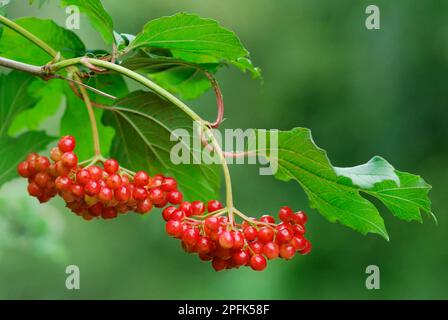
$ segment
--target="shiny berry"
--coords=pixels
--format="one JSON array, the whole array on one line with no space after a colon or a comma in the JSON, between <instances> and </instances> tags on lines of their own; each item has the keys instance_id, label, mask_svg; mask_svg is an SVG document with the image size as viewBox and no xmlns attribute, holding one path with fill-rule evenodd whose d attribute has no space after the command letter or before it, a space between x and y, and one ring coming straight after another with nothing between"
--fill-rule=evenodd
<instances>
[{"instance_id":1,"label":"shiny berry","mask_svg":"<svg viewBox=\"0 0 448 320\"><path fill-rule=\"evenodd\" d=\"M256 254L257 255L253 255L250 259L250 266L253 270L257 271L261 271L265 269L267 265L267 261L266 260L262 255Z\"/></svg>"},{"instance_id":2,"label":"shiny berry","mask_svg":"<svg viewBox=\"0 0 448 320\"><path fill-rule=\"evenodd\" d=\"M199 201L195 201L191 203L192 207L192 214L193 216L202 215L205 211L205 206L203 202Z\"/></svg>"},{"instance_id":3,"label":"shiny berry","mask_svg":"<svg viewBox=\"0 0 448 320\"><path fill-rule=\"evenodd\" d=\"M140 187L146 186L149 182L149 177L147 173L143 171L139 171L135 174L134 179L134 184L137 186L142 186Z\"/></svg>"},{"instance_id":4,"label":"shiny berry","mask_svg":"<svg viewBox=\"0 0 448 320\"><path fill-rule=\"evenodd\" d=\"M217 200L210 200L207 205L207 209L209 213L214 212L223 208L222 204Z\"/></svg>"},{"instance_id":5,"label":"shiny berry","mask_svg":"<svg viewBox=\"0 0 448 320\"><path fill-rule=\"evenodd\" d=\"M266 243L272 241L274 237L274 232L272 228L266 227L262 227L258 230L258 234L257 236L259 241Z\"/></svg>"},{"instance_id":6,"label":"shiny berry","mask_svg":"<svg viewBox=\"0 0 448 320\"><path fill-rule=\"evenodd\" d=\"M96 166L88 166L87 169L90 175L90 179L93 180L99 180L103 178L103 171L100 167Z\"/></svg>"},{"instance_id":7,"label":"shiny berry","mask_svg":"<svg viewBox=\"0 0 448 320\"><path fill-rule=\"evenodd\" d=\"M282 243L286 243L292 240L292 235L290 231L287 229L285 228L278 231L276 237L277 242Z\"/></svg>"},{"instance_id":8,"label":"shiny berry","mask_svg":"<svg viewBox=\"0 0 448 320\"><path fill-rule=\"evenodd\" d=\"M182 202L183 198L183 196L181 192L176 190L172 191L171 191L167 194L166 199L172 204L179 204Z\"/></svg>"},{"instance_id":9,"label":"shiny berry","mask_svg":"<svg viewBox=\"0 0 448 320\"><path fill-rule=\"evenodd\" d=\"M232 233L228 231L223 231L219 237L219 243L222 248L229 249L233 247L234 243L234 237Z\"/></svg>"},{"instance_id":10,"label":"shiny berry","mask_svg":"<svg viewBox=\"0 0 448 320\"><path fill-rule=\"evenodd\" d=\"M61 138L58 143L58 148L63 152L72 152L74 149L76 145L76 144L75 140L73 136L65 136Z\"/></svg>"},{"instance_id":11,"label":"shiny berry","mask_svg":"<svg viewBox=\"0 0 448 320\"><path fill-rule=\"evenodd\" d=\"M29 167L29 163L26 161L24 161L20 163L19 164L17 167L17 171L20 176L26 178L30 176Z\"/></svg>"},{"instance_id":12,"label":"shiny berry","mask_svg":"<svg viewBox=\"0 0 448 320\"><path fill-rule=\"evenodd\" d=\"M274 242L267 242L269 243L265 243L263 247L263 254L270 260L278 258L279 254L279 246Z\"/></svg>"},{"instance_id":13,"label":"shiny berry","mask_svg":"<svg viewBox=\"0 0 448 320\"><path fill-rule=\"evenodd\" d=\"M147 199L142 200L137 202L137 212L141 213L142 214L146 213L152 210L152 204L150 200L146 198Z\"/></svg>"},{"instance_id":14,"label":"shiny berry","mask_svg":"<svg viewBox=\"0 0 448 320\"><path fill-rule=\"evenodd\" d=\"M94 196L98 194L100 192L101 188L100 183L99 185L98 181L92 180L90 180L85 184L84 189L85 193L90 196Z\"/></svg>"},{"instance_id":15,"label":"shiny berry","mask_svg":"<svg viewBox=\"0 0 448 320\"><path fill-rule=\"evenodd\" d=\"M103 167L104 165L104 171L108 172L107 173L112 175L113 174L117 172L119 168L119 166L118 162L114 159L108 159L104 162Z\"/></svg>"},{"instance_id":16,"label":"shiny berry","mask_svg":"<svg viewBox=\"0 0 448 320\"><path fill-rule=\"evenodd\" d=\"M67 152L63 154L61 158L61 162L64 163L62 164L68 168L73 168L77 165L78 161L78 157L74 153L70 152Z\"/></svg>"},{"instance_id":17,"label":"shiny berry","mask_svg":"<svg viewBox=\"0 0 448 320\"><path fill-rule=\"evenodd\" d=\"M81 169L76 175L76 182L81 185L84 185L88 183L90 179L90 175L89 171L85 169Z\"/></svg>"},{"instance_id":18,"label":"shiny berry","mask_svg":"<svg viewBox=\"0 0 448 320\"><path fill-rule=\"evenodd\" d=\"M249 226L244 229L244 233L245 237L248 241L252 241L256 239L258 233L256 229L252 226Z\"/></svg>"},{"instance_id":19,"label":"shiny berry","mask_svg":"<svg viewBox=\"0 0 448 320\"><path fill-rule=\"evenodd\" d=\"M286 206L284 206L280 208L278 215L280 220L284 222L288 222L291 218L293 214L293 213L292 209Z\"/></svg>"}]
</instances>

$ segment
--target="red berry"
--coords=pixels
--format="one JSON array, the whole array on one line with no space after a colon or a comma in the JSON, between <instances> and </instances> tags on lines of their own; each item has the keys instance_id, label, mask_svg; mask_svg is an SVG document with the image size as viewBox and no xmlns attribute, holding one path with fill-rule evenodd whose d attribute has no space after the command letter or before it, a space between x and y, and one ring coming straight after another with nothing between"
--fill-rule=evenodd
<instances>
[{"instance_id":1,"label":"red berry","mask_svg":"<svg viewBox=\"0 0 448 320\"><path fill-rule=\"evenodd\" d=\"M171 191L167 194L166 199L172 204L179 204L182 202L183 196L181 192L176 190L175 191Z\"/></svg>"},{"instance_id":2,"label":"red berry","mask_svg":"<svg viewBox=\"0 0 448 320\"><path fill-rule=\"evenodd\" d=\"M274 237L274 232L272 228L266 227L261 227L258 232L258 240L264 243L266 243L272 241Z\"/></svg>"},{"instance_id":3,"label":"red berry","mask_svg":"<svg viewBox=\"0 0 448 320\"><path fill-rule=\"evenodd\" d=\"M64 163L62 164L68 168L75 168L78 162L78 158L75 153L69 152L67 152L63 154L61 158L61 162Z\"/></svg>"},{"instance_id":4,"label":"red berry","mask_svg":"<svg viewBox=\"0 0 448 320\"><path fill-rule=\"evenodd\" d=\"M171 213L169 218L171 219L169 220L182 220L185 216L182 210L179 210L177 209L175 210Z\"/></svg>"},{"instance_id":5,"label":"red berry","mask_svg":"<svg viewBox=\"0 0 448 320\"><path fill-rule=\"evenodd\" d=\"M304 240L306 241L305 246L300 252L300 253L304 255L308 254L311 250L312 247L310 242L308 240Z\"/></svg>"},{"instance_id":6,"label":"red berry","mask_svg":"<svg viewBox=\"0 0 448 320\"><path fill-rule=\"evenodd\" d=\"M219 271L226 269L227 265L227 264L226 260L224 260L218 257L214 257L212 261L212 266L214 270L218 272Z\"/></svg>"},{"instance_id":7,"label":"red berry","mask_svg":"<svg viewBox=\"0 0 448 320\"><path fill-rule=\"evenodd\" d=\"M174 206L168 206L170 207L166 207L162 212L162 216L165 221L167 221L171 220L170 217L173 212L177 210L179 210Z\"/></svg>"},{"instance_id":8,"label":"red berry","mask_svg":"<svg viewBox=\"0 0 448 320\"><path fill-rule=\"evenodd\" d=\"M146 213L152 210L152 204L150 200L146 198L147 199L142 200L137 202L137 212L141 213L142 214Z\"/></svg>"},{"instance_id":9,"label":"red berry","mask_svg":"<svg viewBox=\"0 0 448 320\"><path fill-rule=\"evenodd\" d=\"M35 161L35 164L37 171L41 171L40 172L48 170L49 166L50 166L50 162L48 158L43 156L39 156Z\"/></svg>"},{"instance_id":10,"label":"red berry","mask_svg":"<svg viewBox=\"0 0 448 320\"><path fill-rule=\"evenodd\" d=\"M114 194L113 193L110 189L106 187L102 187L100 190L100 192L98 194L98 199L103 202L108 202L112 200Z\"/></svg>"},{"instance_id":11,"label":"red berry","mask_svg":"<svg viewBox=\"0 0 448 320\"><path fill-rule=\"evenodd\" d=\"M244 233L245 237L248 241L252 241L256 239L258 231L257 233L257 231L253 226L249 226L244 229Z\"/></svg>"},{"instance_id":12,"label":"red berry","mask_svg":"<svg viewBox=\"0 0 448 320\"><path fill-rule=\"evenodd\" d=\"M292 259L296 251L294 246L290 244L285 243L280 246L280 248L279 253L282 258L287 260Z\"/></svg>"},{"instance_id":13,"label":"red berry","mask_svg":"<svg viewBox=\"0 0 448 320\"><path fill-rule=\"evenodd\" d=\"M195 201L191 203L192 207L192 214L193 216L202 215L205 211L205 206L203 202L199 201Z\"/></svg>"},{"instance_id":14,"label":"red berry","mask_svg":"<svg viewBox=\"0 0 448 320\"><path fill-rule=\"evenodd\" d=\"M253 255L250 259L250 265L253 270L257 271L261 271L265 269L267 265L267 261L266 260L262 255L256 254L257 255Z\"/></svg>"},{"instance_id":15,"label":"red berry","mask_svg":"<svg viewBox=\"0 0 448 320\"><path fill-rule=\"evenodd\" d=\"M98 194L100 192L101 188L100 183L99 185L98 181L92 180L90 180L85 184L84 189L85 193L90 196L94 196Z\"/></svg>"},{"instance_id":16,"label":"red berry","mask_svg":"<svg viewBox=\"0 0 448 320\"><path fill-rule=\"evenodd\" d=\"M293 220L296 224L305 225L307 221L307 215L302 211L297 211L293 216Z\"/></svg>"},{"instance_id":17,"label":"red berry","mask_svg":"<svg viewBox=\"0 0 448 320\"><path fill-rule=\"evenodd\" d=\"M164 199L165 197L163 191L159 188L153 188L149 190L149 197L153 203L158 204L156 203L161 203Z\"/></svg>"},{"instance_id":18,"label":"red berry","mask_svg":"<svg viewBox=\"0 0 448 320\"><path fill-rule=\"evenodd\" d=\"M84 196L84 189L81 185L75 184L73 184L70 189L71 193L75 196L79 198L85 197Z\"/></svg>"},{"instance_id":19,"label":"red berry","mask_svg":"<svg viewBox=\"0 0 448 320\"><path fill-rule=\"evenodd\" d=\"M120 176L121 175L115 174L111 174L106 180L106 184L110 189L114 190L121 186L122 184L122 180Z\"/></svg>"},{"instance_id":20,"label":"red berry","mask_svg":"<svg viewBox=\"0 0 448 320\"><path fill-rule=\"evenodd\" d=\"M116 199L121 202L125 202L129 200L131 196L131 192L129 188L125 185L123 185L116 189L115 188L114 194Z\"/></svg>"},{"instance_id":21,"label":"red berry","mask_svg":"<svg viewBox=\"0 0 448 320\"><path fill-rule=\"evenodd\" d=\"M192 204L189 202L183 202L179 205L179 209L182 210L187 217L191 216L193 212L192 211Z\"/></svg>"},{"instance_id":22,"label":"red berry","mask_svg":"<svg viewBox=\"0 0 448 320\"><path fill-rule=\"evenodd\" d=\"M90 179L95 180L99 180L103 178L103 171L100 167L96 166L89 166L91 167L87 167L87 169L90 175Z\"/></svg>"},{"instance_id":23,"label":"red berry","mask_svg":"<svg viewBox=\"0 0 448 320\"><path fill-rule=\"evenodd\" d=\"M234 231L233 234L234 239L234 243L232 248L236 250L242 249L244 247L245 241L244 243L244 238L243 234L239 231Z\"/></svg>"},{"instance_id":24,"label":"red berry","mask_svg":"<svg viewBox=\"0 0 448 320\"><path fill-rule=\"evenodd\" d=\"M232 261L238 266L246 265L249 260L249 254L244 250L238 250L232 254Z\"/></svg>"},{"instance_id":25,"label":"red berry","mask_svg":"<svg viewBox=\"0 0 448 320\"><path fill-rule=\"evenodd\" d=\"M60 191L65 191L70 189L72 182L69 177L65 176L60 176L56 178L55 183L56 188Z\"/></svg>"},{"instance_id":26,"label":"red berry","mask_svg":"<svg viewBox=\"0 0 448 320\"><path fill-rule=\"evenodd\" d=\"M291 219L293 212L291 208L286 206L284 206L280 208L278 215L280 220L284 222L288 222Z\"/></svg>"},{"instance_id":27,"label":"red berry","mask_svg":"<svg viewBox=\"0 0 448 320\"><path fill-rule=\"evenodd\" d=\"M249 245L253 252L257 254L261 254L263 250L263 244L261 242L257 241L253 242L252 241Z\"/></svg>"},{"instance_id":28,"label":"red berry","mask_svg":"<svg viewBox=\"0 0 448 320\"><path fill-rule=\"evenodd\" d=\"M207 209L209 213L214 212L223 208L222 204L217 200L210 200L207 205Z\"/></svg>"},{"instance_id":29,"label":"red berry","mask_svg":"<svg viewBox=\"0 0 448 320\"><path fill-rule=\"evenodd\" d=\"M116 208L114 207L106 207L105 209L104 207L101 213L101 217L104 219L111 219L116 218L118 214Z\"/></svg>"},{"instance_id":30,"label":"red berry","mask_svg":"<svg viewBox=\"0 0 448 320\"><path fill-rule=\"evenodd\" d=\"M297 236L301 236L305 234L305 227L301 225L297 224L295 225L293 225L292 228L293 234Z\"/></svg>"},{"instance_id":31,"label":"red berry","mask_svg":"<svg viewBox=\"0 0 448 320\"><path fill-rule=\"evenodd\" d=\"M269 260L278 258L279 254L279 247L276 243L272 242L267 242L263 247L263 253Z\"/></svg>"},{"instance_id":32,"label":"red berry","mask_svg":"<svg viewBox=\"0 0 448 320\"><path fill-rule=\"evenodd\" d=\"M50 180L50 177L48 173L44 172L38 172L34 178L34 181L40 188L44 189Z\"/></svg>"},{"instance_id":33,"label":"red berry","mask_svg":"<svg viewBox=\"0 0 448 320\"><path fill-rule=\"evenodd\" d=\"M145 188L141 187L135 187L133 191L132 192L133 198L136 200L144 200L148 198L148 194Z\"/></svg>"},{"instance_id":34,"label":"red berry","mask_svg":"<svg viewBox=\"0 0 448 320\"><path fill-rule=\"evenodd\" d=\"M234 237L232 233L228 231L223 231L219 237L219 243L222 248L229 249L233 247L234 243Z\"/></svg>"},{"instance_id":35,"label":"red berry","mask_svg":"<svg viewBox=\"0 0 448 320\"><path fill-rule=\"evenodd\" d=\"M216 217L209 217L207 218L206 218L204 223L206 227L207 228L212 231L214 231L218 230L219 224L218 218Z\"/></svg>"},{"instance_id":36,"label":"red berry","mask_svg":"<svg viewBox=\"0 0 448 320\"><path fill-rule=\"evenodd\" d=\"M81 185L84 185L88 183L90 179L90 175L89 171L85 169L81 169L76 175L76 182Z\"/></svg>"},{"instance_id":37,"label":"red berry","mask_svg":"<svg viewBox=\"0 0 448 320\"><path fill-rule=\"evenodd\" d=\"M180 221L176 220L172 220L167 222L165 227L166 229L167 234L173 237L179 238L182 235L183 231L183 225Z\"/></svg>"},{"instance_id":38,"label":"red berry","mask_svg":"<svg viewBox=\"0 0 448 320\"><path fill-rule=\"evenodd\" d=\"M75 138L72 136L65 136L61 138L58 143L58 148L63 152L69 152L73 151L76 145Z\"/></svg>"},{"instance_id":39,"label":"red berry","mask_svg":"<svg viewBox=\"0 0 448 320\"><path fill-rule=\"evenodd\" d=\"M108 159L104 162L103 167L104 165L104 169L107 173L112 175L113 174L117 172L119 168L119 166L118 162L114 159Z\"/></svg>"},{"instance_id":40,"label":"red berry","mask_svg":"<svg viewBox=\"0 0 448 320\"><path fill-rule=\"evenodd\" d=\"M34 197L38 197L42 195L43 193L42 191L36 183L32 182L30 184L29 182L27 189L29 194Z\"/></svg>"},{"instance_id":41,"label":"red berry","mask_svg":"<svg viewBox=\"0 0 448 320\"><path fill-rule=\"evenodd\" d=\"M29 163L26 161L24 161L20 163L19 164L17 167L17 171L20 176L26 178L30 176L29 167Z\"/></svg>"},{"instance_id":42,"label":"red berry","mask_svg":"<svg viewBox=\"0 0 448 320\"><path fill-rule=\"evenodd\" d=\"M134 184L137 186L146 186L149 182L149 177L147 173L143 171L139 171L135 174L134 179Z\"/></svg>"},{"instance_id":43,"label":"red berry","mask_svg":"<svg viewBox=\"0 0 448 320\"><path fill-rule=\"evenodd\" d=\"M292 235L290 231L287 229L285 228L278 231L276 237L277 242L282 243L286 243L292 240Z\"/></svg>"},{"instance_id":44,"label":"red berry","mask_svg":"<svg viewBox=\"0 0 448 320\"><path fill-rule=\"evenodd\" d=\"M305 249L307 241L307 240L302 237L296 237L298 236L294 237L293 238L290 243L293 245L296 251L300 251L304 249Z\"/></svg>"},{"instance_id":45,"label":"red berry","mask_svg":"<svg viewBox=\"0 0 448 320\"><path fill-rule=\"evenodd\" d=\"M269 215L264 215L260 218L260 222L269 223L275 223L275 221L274 217L273 217Z\"/></svg>"},{"instance_id":46,"label":"red berry","mask_svg":"<svg viewBox=\"0 0 448 320\"><path fill-rule=\"evenodd\" d=\"M164 179L161 185L162 190L166 192L173 191L177 189L177 183L175 179L168 177Z\"/></svg>"},{"instance_id":47,"label":"red berry","mask_svg":"<svg viewBox=\"0 0 448 320\"><path fill-rule=\"evenodd\" d=\"M205 236L201 236L197 242L197 252L200 254L208 254L211 250L212 246L212 242L209 238Z\"/></svg>"},{"instance_id":48,"label":"red berry","mask_svg":"<svg viewBox=\"0 0 448 320\"><path fill-rule=\"evenodd\" d=\"M195 246L199 239L199 233L198 229L194 228L189 228L182 232L182 240L186 245L191 246Z\"/></svg>"}]
</instances>

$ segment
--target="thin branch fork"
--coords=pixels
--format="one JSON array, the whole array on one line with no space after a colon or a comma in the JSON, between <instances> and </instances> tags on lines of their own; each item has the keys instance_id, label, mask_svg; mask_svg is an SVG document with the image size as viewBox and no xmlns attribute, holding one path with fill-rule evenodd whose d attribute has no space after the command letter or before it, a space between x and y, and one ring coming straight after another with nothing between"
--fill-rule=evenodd
<instances>
[{"instance_id":1,"label":"thin branch fork","mask_svg":"<svg viewBox=\"0 0 448 320\"><path fill-rule=\"evenodd\" d=\"M83 83L83 82L72 79L60 75L54 74L49 73L49 65L43 66L38 66L20 62L6 58L0 56L0 66L28 73L41 78L46 81L52 79L60 79L68 81L71 88L73 89L75 88L74 84L85 87L87 89L97 94L101 95L110 99L116 100L118 98L100 90ZM75 94L80 95L78 91L76 90Z\"/></svg>"}]
</instances>

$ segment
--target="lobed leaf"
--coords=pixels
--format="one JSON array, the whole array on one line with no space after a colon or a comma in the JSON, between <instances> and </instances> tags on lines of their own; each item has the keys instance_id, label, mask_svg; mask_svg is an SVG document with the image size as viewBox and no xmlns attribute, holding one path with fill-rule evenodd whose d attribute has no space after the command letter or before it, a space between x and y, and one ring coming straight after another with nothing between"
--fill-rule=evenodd
<instances>
[{"instance_id":1,"label":"lobed leaf","mask_svg":"<svg viewBox=\"0 0 448 320\"><path fill-rule=\"evenodd\" d=\"M278 147L269 147L268 157L271 162L278 161L278 170L275 174L276 178L283 181L296 180L301 186L309 198L311 207L316 209L331 222L339 221L340 223L364 234L375 233L389 240L384 222L377 208L360 193L367 193L381 200L396 217L407 221L416 220L421 221L420 210L431 214L429 195L430 186L419 177L415 175L397 171L386 161L379 157L375 157L363 165L350 168L337 168L332 166L325 151L316 146L313 140L309 129L301 128L296 128L290 131L279 131L278 136ZM263 155L261 148L258 153Z\"/></svg>"},{"instance_id":2,"label":"lobed leaf","mask_svg":"<svg viewBox=\"0 0 448 320\"><path fill-rule=\"evenodd\" d=\"M195 14L179 13L172 16L168 16L153 20L147 23L141 33L137 34L135 39L130 44L128 50L132 50L143 47L169 49L173 57L180 59L184 61L198 64L205 63L215 63L228 62L236 65L242 70L249 70L256 77L260 76L259 69L254 67L249 59L249 52L245 49L240 40L233 32L219 25L215 20L202 18Z\"/></svg>"}]
</instances>

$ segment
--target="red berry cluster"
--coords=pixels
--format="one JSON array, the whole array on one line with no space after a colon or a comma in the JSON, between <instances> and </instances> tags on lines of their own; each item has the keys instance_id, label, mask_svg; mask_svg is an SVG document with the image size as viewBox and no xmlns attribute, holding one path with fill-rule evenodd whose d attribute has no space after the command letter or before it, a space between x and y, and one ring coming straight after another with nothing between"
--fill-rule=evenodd
<instances>
[{"instance_id":1,"label":"red berry cluster","mask_svg":"<svg viewBox=\"0 0 448 320\"><path fill-rule=\"evenodd\" d=\"M204 214L206 210L204 203L197 201L191 203L183 201L178 207L170 206L163 210L162 215L166 222L166 231L168 235L181 240L182 248L189 253L198 253L200 259L204 261L211 261L213 268L217 271L245 266L250 266L253 270L262 271L267 267L267 259L271 260L279 257L288 260L293 258L296 253L307 254L311 251L311 243L304 237L307 218L305 213L301 211L294 213L292 209L286 206L281 208L279 212L280 223L276 224L274 217L266 214L259 219L251 218L241 224L230 225L228 217L220 216L222 207L221 202L212 199L207 206L208 213Z\"/></svg>"},{"instance_id":2,"label":"red berry cluster","mask_svg":"<svg viewBox=\"0 0 448 320\"><path fill-rule=\"evenodd\" d=\"M177 188L177 183L175 179L158 175L151 177L144 171L140 171L134 174L129 174L121 168L116 160L112 159L105 160L102 167L95 165L83 167L78 164L78 158L74 152L76 142L72 136L63 136L56 147L52 149L50 156L53 163L46 157L33 153L29 154L26 160L18 165L17 170L20 176L29 179L28 191L31 196L37 197L41 203L46 202L56 195L60 195L66 201L66 206L78 215L88 220L98 217L109 219L117 217L117 215L133 211L143 214L149 212L153 206L161 208L170 203L176 205L182 203L183 195Z\"/></svg>"}]
</instances>

